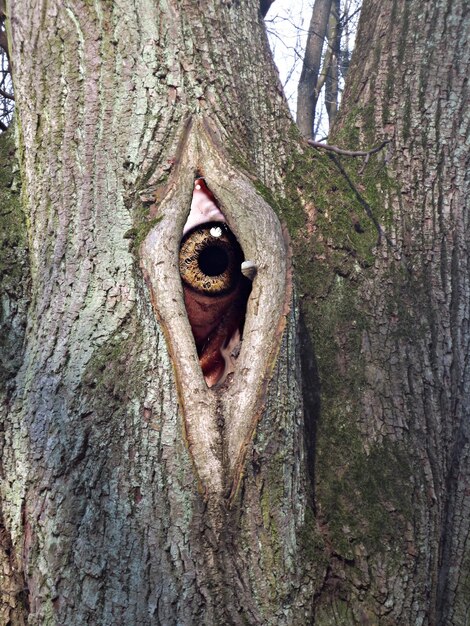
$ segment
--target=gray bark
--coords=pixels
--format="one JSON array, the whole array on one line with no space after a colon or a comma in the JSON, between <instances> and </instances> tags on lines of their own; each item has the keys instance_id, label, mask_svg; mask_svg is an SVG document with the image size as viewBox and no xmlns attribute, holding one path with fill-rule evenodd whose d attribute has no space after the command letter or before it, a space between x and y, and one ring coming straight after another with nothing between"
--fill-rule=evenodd
<instances>
[{"instance_id":1,"label":"gray bark","mask_svg":"<svg viewBox=\"0 0 470 626\"><path fill-rule=\"evenodd\" d=\"M10 129L0 137L0 247L1 252L0 269L0 397L2 417L7 413L15 388L14 380L22 361L22 346L24 337L28 300L29 270L24 214L21 209L19 171L11 166L16 163L15 158L14 138ZM11 617L13 625L19 626L25 623L21 610L14 611L18 603L23 608L27 595L24 591L23 577L16 567L16 556L12 546L12 540L5 523L5 518L9 512L4 509L9 505L2 500L0 504L0 623L7 624ZM0 480L4 480L4 456L7 443L5 426L2 419L0 430Z\"/></svg>"},{"instance_id":2,"label":"gray bark","mask_svg":"<svg viewBox=\"0 0 470 626\"><path fill-rule=\"evenodd\" d=\"M290 119L272 63L257 2L234 5L140 2L131 7L127 3L39 2L15 2L9 6L15 91L19 115L18 140L30 247L31 289L24 349L10 404L4 408L4 438L2 504L13 569L27 595L28 605L20 601L19 590L4 610L10 619L35 624L301 624L310 613L317 580L312 563L298 564L315 527L306 465L297 327L298 309L289 290L289 259L278 218L254 186L281 190L281 168ZM246 322L246 337L233 380L216 391L205 389L187 321L174 327L162 304L165 293L182 306L181 287L174 265L196 171L203 169L235 234L259 265ZM167 268L155 283L151 277L156 258L163 258ZM168 224L173 235L151 248ZM201 146L203 127L215 155ZM149 275L147 287L140 264Z\"/></svg>"},{"instance_id":3,"label":"gray bark","mask_svg":"<svg viewBox=\"0 0 470 626\"><path fill-rule=\"evenodd\" d=\"M315 117L315 111L319 90L317 90L321 65L321 57L328 26L328 22L331 10L332 0L315 0L312 12L301 74L299 81L297 99L297 112L296 121L302 135L307 138L312 138Z\"/></svg>"},{"instance_id":4,"label":"gray bark","mask_svg":"<svg viewBox=\"0 0 470 626\"><path fill-rule=\"evenodd\" d=\"M462 625L469 618L469 561L468 304L468 116L469 24L464 0L366 2L335 143L357 151L390 139L388 146L365 165L322 157L297 139L270 57L257 3L142 2L137 3L17 0L8 7L18 120L17 142L22 182L23 220L9 173L4 199L17 210L5 215L5 231L18 233L1 246L16 274L2 283L2 326L8 358L1 361L1 618L4 624L282 625L377 624ZM175 270L180 230L188 213L194 176L202 168L244 250L262 260L248 308L247 332L234 378L215 391L204 388ZM383 239L363 209L366 203L394 245ZM290 292L290 246L294 257L294 289ZM284 220L290 229L291 247L281 233Z\"/></svg>"},{"instance_id":5,"label":"gray bark","mask_svg":"<svg viewBox=\"0 0 470 626\"><path fill-rule=\"evenodd\" d=\"M324 395L322 421L318 441L319 498L326 516L335 527L333 545L337 560L330 583L337 589L337 598L325 612L316 612L319 624L340 613L345 622L460 626L467 623L470 615L469 588L470 473L468 327L470 294L467 208L470 196L468 173L469 122L468 89L470 23L467 3L450 1L385 3L374 0L364 3L353 61L334 140L345 148L377 145L387 138L390 142L375 164L357 165L342 158L342 165L393 243L382 241L371 258L360 244L368 238L368 220L362 207L352 204L343 211L337 192L333 219L339 222L349 214L351 226L359 219L362 229L330 233L341 277L330 287L329 306L321 305L311 323L323 326L316 331L321 379L330 381ZM323 364L324 337L331 328L339 349ZM356 251L354 260L339 266L338 255L342 241L346 249ZM334 297L338 311L326 325L324 320L326 311L330 313ZM342 480L329 485L328 475L342 476ZM343 385L332 384L336 373Z\"/></svg>"},{"instance_id":6,"label":"gray bark","mask_svg":"<svg viewBox=\"0 0 470 626\"><path fill-rule=\"evenodd\" d=\"M324 63L326 75L325 88L325 105L328 115L329 128L332 128L338 111L339 87L339 66L341 54L341 34L340 19L341 11L340 0L335 0L332 4L332 9L330 15L328 33L328 45L330 53L329 64Z\"/></svg>"}]
</instances>

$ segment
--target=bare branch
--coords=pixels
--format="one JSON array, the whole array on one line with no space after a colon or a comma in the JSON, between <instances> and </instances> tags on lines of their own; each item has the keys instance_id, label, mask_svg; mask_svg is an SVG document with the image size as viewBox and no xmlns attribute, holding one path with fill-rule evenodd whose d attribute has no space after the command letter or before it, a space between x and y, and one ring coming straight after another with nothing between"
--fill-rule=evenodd
<instances>
[{"instance_id":1,"label":"bare branch","mask_svg":"<svg viewBox=\"0 0 470 626\"><path fill-rule=\"evenodd\" d=\"M15 98L14 98L13 94L11 94L0 88L0 96L1 96L7 99L14 101Z\"/></svg>"},{"instance_id":2,"label":"bare branch","mask_svg":"<svg viewBox=\"0 0 470 626\"><path fill-rule=\"evenodd\" d=\"M307 143L311 146L318 149L324 149L328 151L336 153L336 154L354 157L363 157L367 158L376 153L382 150L391 140L387 140L383 142L378 146L367 151L355 151L343 149L337 146L322 143L312 140L308 140Z\"/></svg>"},{"instance_id":3,"label":"bare branch","mask_svg":"<svg viewBox=\"0 0 470 626\"><path fill-rule=\"evenodd\" d=\"M362 6L361 4L350 16L346 13L342 15L340 21L341 27L343 27L353 20L358 14L359 16Z\"/></svg>"}]
</instances>

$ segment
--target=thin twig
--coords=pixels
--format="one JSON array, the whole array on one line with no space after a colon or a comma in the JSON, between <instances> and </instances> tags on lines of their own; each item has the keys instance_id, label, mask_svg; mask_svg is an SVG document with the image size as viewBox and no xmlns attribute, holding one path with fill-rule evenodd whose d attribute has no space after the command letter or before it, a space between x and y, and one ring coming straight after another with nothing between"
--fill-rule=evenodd
<instances>
[{"instance_id":1,"label":"thin twig","mask_svg":"<svg viewBox=\"0 0 470 626\"><path fill-rule=\"evenodd\" d=\"M7 99L14 101L15 99L13 95L0 88L0 96L1 96Z\"/></svg>"},{"instance_id":2,"label":"thin twig","mask_svg":"<svg viewBox=\"0 0 470 626\"><path fill-rule=\"evenodd\" d=\"M322 143L312 140L308 140L307 143L313 147L318 149L319 148L342 155L354 157L367 157L380 151L390 142L390 140L386 140L376 147L367 151L356 151L343 149L336 146Z\"/></svg>"},{"instance_id":3,"label":"thin twig","mask_svg":"<svg viewBox=\"0 0 470 626\"><path fill-rule=\"evenodd\" d=\"M357 9L350 15L348 16L345 12L340 20L342 28L343 27L355 17L361 11L361 7Z\"/></svg>"}]
</instances>

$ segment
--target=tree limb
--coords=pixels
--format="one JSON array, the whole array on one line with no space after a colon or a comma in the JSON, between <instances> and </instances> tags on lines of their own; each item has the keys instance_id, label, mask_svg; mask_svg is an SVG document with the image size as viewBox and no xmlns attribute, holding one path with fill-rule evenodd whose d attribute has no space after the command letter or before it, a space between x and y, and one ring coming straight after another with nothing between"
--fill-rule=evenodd
<instances>
[{"instance_id":1,"label":"tree limb","mask_svg":"<svg viewBox=\"0 0 470 626\"><path fill-rule=\"evenodd\" d=\"M376 153L380 151L388 144L390 140L386 140L378 146L367 151L355 151L343 149L337 146L333 145L326 144L312 140L308 140L307 143L311 146L318 149L320 148L337 154L354 157L365 157L367 158Z\"/></svg>"}]
</instances>

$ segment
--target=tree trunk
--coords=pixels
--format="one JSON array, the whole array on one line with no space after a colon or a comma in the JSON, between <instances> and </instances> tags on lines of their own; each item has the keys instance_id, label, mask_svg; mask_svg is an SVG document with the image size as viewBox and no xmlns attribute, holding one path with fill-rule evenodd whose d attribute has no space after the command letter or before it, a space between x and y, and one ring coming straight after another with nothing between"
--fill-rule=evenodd
<instances>
[{"instance_id":1,"label":"tree trunk","mask_svg":"<svg viewBox=\"0 0 470 626\"><path fill-rule=\"evenodd\" d=\"M315 119L316 105L319 93L318 85L320 73L322 52L331 10L332 0L315 0L309 28L301 75L299 81L297 99L297 124L302 135L308 139L312 137Z\"/></svg>"},{"instance_id":2,"label":"tree trunk","mask_svg":"<svg viewBox=\"0 0 470 626\"><path fill-rule=\"evenodd\" d=\"M462 625L468 617L469 571L468 369L466 358L469 311L465 202L468 197L466 77L470 68L465 0L427 1L365 2L355 55L337 129L337 142L356 149L390 138L387 148L364 165L323 157L301 143L293 126L271 59L257 2L140 2L135 4L16 0L8 9L15 92L18 110L17 141L22 180L23 221L11 173L4 182L8 239L6 269L17 272L6 281L2 267L2 323L7 339L2 366L1 615L4 624L274 625L381 624ZM242 348L232 377L219 387L205 387L184 306L177 254L196 174L205 176L245 254L259 265L248 305ZM319 419L318 376L314 345L322 388L322 411ZM381 235L364 210L372 211L385 233Z\"/></svg>"},{"instance_id":3,"label":"tree trunk","mask_svg":"<svg viewBox=\"0 0 470 626\"><path fill-rule=\"evenodd\" d=\"M330 532L332 552L330 590L325 606L317 610L315 624L332 623L333 616L342 615L343 623L465 625L470 617L470 561L469 364L469 228L466 213L470 196L468 173L469 116L467 79L470 68L468 3L443 0L383 3L378 0L368 0L363 6L357 42L333 142L347 148L370 147L388 139L388 146L366 166L333 156L341 181L337 177L325 200L316 190L317 229L327 241L326 248L337 270L337 278L329 283L318 269L315 283L322 280L324 297L310 314L324 392L322 418L318 433L317 470L319 507ZM372 254L366 243L377 241L378 233L363 209L370 208L385 232ZM341 185L354 186L355 203L343 206Z\"/></svg>"},{"instance_id":4,"label":"tree trunk","mask_svg":"<svg viewBox=\"0 0 470 626\"><path fill-rule=\"evenodd\" d=\"M9 7L24 205L27 214L31 280L30 304L22 357L5 420L2 503L12 570L23 582L5 610L11 620L33 624L302 624L310 613L322 566L301 559L315 531L303 428L305 413L301 391L297 307L290 284L290 255L277 215L255 187L280 191L291 119L272 62L257 3L158 3L147 0L130 7L121 3L41 2L16 2ZM196 173L203 172L247 256L259 264L245 323L245 338L232 381L211 391L203 381L185 314L176 259ZM26 588L29 604L20 601Z\"/></svg>"},{"instance_id":5,"label":"tree trunk","mask_svg":"<svg viewBox=\"0 0 470 626\"><path fill-rule=\"evenodd\" d=\"M328 45L330 49L330 60L328 65L325 64L326 79L325 82L325 107L327 111L329 127L333 127L336 117L338 109L339 89L339 66L341 55L341 23L340 25L341 11L340 0L334 0L330 15L328 33Z\"/></svg>"}]
</instances>

